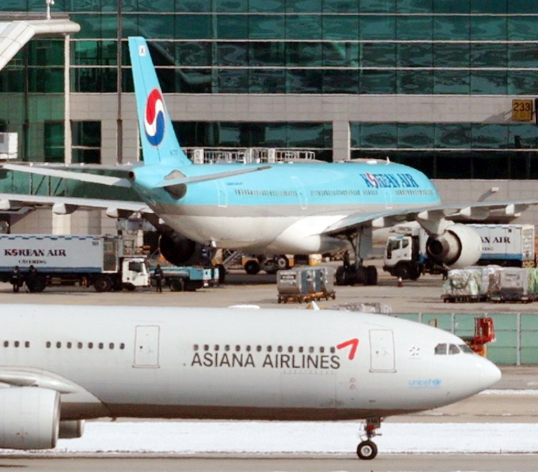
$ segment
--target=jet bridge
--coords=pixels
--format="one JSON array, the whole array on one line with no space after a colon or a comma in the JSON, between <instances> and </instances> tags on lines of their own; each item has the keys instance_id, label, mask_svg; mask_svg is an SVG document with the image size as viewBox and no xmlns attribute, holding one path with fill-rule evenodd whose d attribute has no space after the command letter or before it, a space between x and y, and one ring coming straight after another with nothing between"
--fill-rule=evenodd
<instances>
[{"instance_id":1,"label":"jet bridge","mask_svg":"<svg viewBox=\"0 0 538 472\"><path fill-rule=\"evenodd\" d=\"M45 19L43 20L23 20L0 22L0 72L4 67L25 45L29 41L36 35L63 34L68 34L80 32L80 25L68 19Z\"/></svg>"}]
</instances>

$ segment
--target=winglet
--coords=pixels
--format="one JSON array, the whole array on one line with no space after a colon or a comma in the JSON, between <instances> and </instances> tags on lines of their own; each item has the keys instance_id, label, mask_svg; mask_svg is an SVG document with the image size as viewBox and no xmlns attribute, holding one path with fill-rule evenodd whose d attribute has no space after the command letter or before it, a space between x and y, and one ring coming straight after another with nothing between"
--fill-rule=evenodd
<instances>
[{"instance_id":1,"label":"winglet","mask_svg":"<svg viewBox=\"0 0 538 472\"><path fill-rule=\"evenodd\" d=\"M145 164L163 164L188 165L192 164L180 146L174 131L170 117L165 104L163 96L146 41L143 37L129 37L129 45L136 99L141 142L143 150Z\"/></svg>"}]
</instances>

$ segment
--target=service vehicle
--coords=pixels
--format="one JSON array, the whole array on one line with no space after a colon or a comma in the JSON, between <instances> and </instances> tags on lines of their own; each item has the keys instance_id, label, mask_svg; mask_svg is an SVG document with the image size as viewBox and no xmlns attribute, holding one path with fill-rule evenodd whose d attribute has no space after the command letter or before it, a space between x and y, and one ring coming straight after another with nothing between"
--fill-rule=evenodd
<instances>
[{"instance_id":1,"label":"service vehicle","mask_svg":"<svg viewBox=\"0 0 538 472\"><path fill-rule=\"evenodd\" d=\"M469 224L468 226L478 233L482 242L482 255L475 265L485 265L494 264L509 267L535 267L535 229L533 225L497 224ZM417 224L396 225L391 231L385 249L383 270L396 277L415 280L425 273L440 274L446 274L446 268L436 263L428 254L426 248L429 235Z\"/></svg>"},{"instance_id":2,"label":"service vehicle","mask_svg":"<svg viewBox=\"0 0 538 472\"><path fill-rule=\"evenodd\" d=\"M192 266L162 266L163 276L163 286L169 287L171 291L195 291L201 288L219 284L219 268L208 268ZM152 282L153 285L154 269L151 270Z\"/></svg>"},{"instance_id":3,"label":"service vehicle","mask_svg":"<svg viewBox=\"0 0 538 472\"><path fill-rule=\"evenodd\" d=\"M149 287L149 270L145 255L125 254L123 241L120 237L112 235L58 235L36 234L2 234L0 238L0 281L9 282L15 267L18 267L23 275L28 290L32 292L42 292L47 286L60 285L79 285L83 287L93 286L98 293L124 289L134 290L138 287Z\"/></svg>"}]
</instances>

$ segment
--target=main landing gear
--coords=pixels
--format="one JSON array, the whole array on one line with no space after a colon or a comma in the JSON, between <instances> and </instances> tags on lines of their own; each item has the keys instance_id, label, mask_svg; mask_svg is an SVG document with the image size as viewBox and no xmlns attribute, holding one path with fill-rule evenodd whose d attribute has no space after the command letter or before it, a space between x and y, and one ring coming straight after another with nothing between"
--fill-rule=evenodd
<instances>
[{"instance_id":1,"label":"main landing gear","mask_svg":"<svg viewBox=\"0 0 538 472\"><path fill-rule=\"evenodd\" d=\"M343 265L337 268L335 276L337 285L353 285L357 284L372 285L377 285L378 279L377 267L373 266L364 266L363 261L371 250L372 244L372 231L370 227L363 227L358 229L356 235L348 235L347 238L353 249L354 261L350 263L350 256L347 250L344 256Z\"/></svg>"},{"instance_id":2,"label":"main landing gear","mask_svg":"<svg viewBox=\"0 0 538 472\"><path fill-rule=\"evenodd\" d=\"M357 454L360 459L365 460L370 460L374 459L377 455L378 451L377 446L371 439L380 433L375 432L381 425L381 418L374 418L372 419L367 419L364 428L366 439L361 442L357 447Z\"/></svg>"}]
</instances>

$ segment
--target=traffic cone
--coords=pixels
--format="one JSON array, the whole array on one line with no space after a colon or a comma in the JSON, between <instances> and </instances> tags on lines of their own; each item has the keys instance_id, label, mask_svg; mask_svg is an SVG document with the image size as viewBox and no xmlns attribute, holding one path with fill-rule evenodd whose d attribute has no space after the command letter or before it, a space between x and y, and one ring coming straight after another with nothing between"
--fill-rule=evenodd
<instances>
[{"instance_id":1,"label":"traffic cone","mask_svg":"<svg viewBox=\"0 0 538 472\"><path fill-rule=\"evenodd\" d=\"M398 281L397 286L399 287L403 287L403 282L402 277L398 277Z\"/></svg>"}]
</instances>

